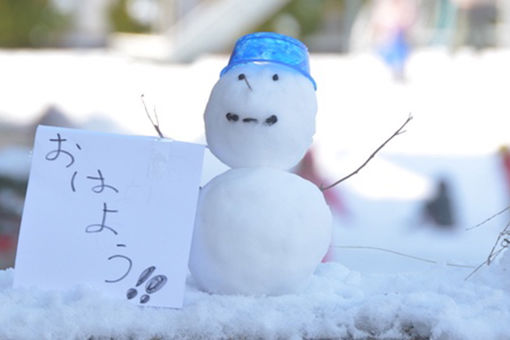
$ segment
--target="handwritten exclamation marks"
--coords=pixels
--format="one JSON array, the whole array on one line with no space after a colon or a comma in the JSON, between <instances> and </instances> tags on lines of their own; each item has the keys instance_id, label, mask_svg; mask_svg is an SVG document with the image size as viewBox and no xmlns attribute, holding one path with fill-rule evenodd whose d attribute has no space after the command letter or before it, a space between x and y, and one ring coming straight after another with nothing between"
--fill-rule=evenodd
<instances>
[{"instance_id":1,"label":"handwritten exclamation marks","mask_svg":"<svg viewBox=\"0 0 510 340\"><path fill-rule=\"evenodd\" d=\"M150 299L150 295L158 291L165 285L167 281L167 277L164 275L156 275L147 282L145 286L145 293L140 298L140 303L143 304L147 303ZM156 269L156 266L150 266L143 271L140 275L135 287L139 287L141 285L149 279ZM135 288L130 288L126 294L127 299L131 299L135 298L138 294L138 290Z\"/></svg>"}]
</instances>

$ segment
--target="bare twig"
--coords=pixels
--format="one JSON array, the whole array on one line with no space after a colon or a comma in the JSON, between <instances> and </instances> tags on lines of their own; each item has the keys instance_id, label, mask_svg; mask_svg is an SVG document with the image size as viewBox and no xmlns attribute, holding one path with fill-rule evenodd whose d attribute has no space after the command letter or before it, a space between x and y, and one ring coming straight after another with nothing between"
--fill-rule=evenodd
<instances>
[{"instance_id":1,"label":"bare twig","mask_svg":"<svg viewBox=\"0 0 510 340\"><path fill-rule=\"evenodd\" d=\"M467 280L477 272L485 265L490 265L489 259L487 259L487 260L483 262L474 269L465 279L466 280ZM493 259L501 253L505 248L502 248L492 254L493 258Z\"/></svg>"},{"instance_id":2,"label":"bare twig","mask_svg":"<svg viewBox=\"0 0 510 340\"><path fill-rule=\"evenodd\" d=\"M466 280L466 281L477 272L485 265L487 264L487 261L485 261L479 265L467 276L466 276L464 280Z\"/></svg>"},{"instance_id":3,"label":"bare twig","mask_svg":"<svg viewBox=\"0 0 510 340\"><path fill-rule=\"evenodd\" d=\"M505 238L505 236L510 236L510 221L505 227L499 234L486 260L478 266L476 267L474 271L469 274L465 279L466 280L468 279L485 265L489 266L497 257L502 252L510 246L510 238ZM500 245L499 249L495 249Z\"/></svg>"},{"instance_id":4,"label":"bare twig","mask_svg":"<svg viewBox=\"0 0 510 340\"><path fill-rule=\"evenodd\" d=\"M485 224L496 217L502 214L508 210L510 209L510 206L507 207L493 215L481 222L474 226L465 229L467 230L471 230L479 227Z\"/></svg>"},{"instance_id":5,"label":"bare twig","mask_svg":"<svg viewBox=\"0 0 510 340\"><path fill-rule=\"evenodd\" d=\"M238 77L239 80L244 80L247 86L250 90L250 91L254 91L253 90L249 82L248 81L247 76L246 78L245 74L240 74Z\"/></svg>"},{"instance_id":6,"label":"bare twig","mask_svg":"<svg viewBox=\"0 0 510 340\"><path fill-rule=\"evenodd\" d=\"M146 104L144 100L144 94L141 95L141 100L143 104L146 114L148 118L158 134L161 138L165 138L160 129L159 120L155 107L154 110L154 119L153 119L148 110Z\"/></svg>"},{"instance_id":7,"label":"bare twig","mask_svg":"<svg viewBox=\"0 0 510 340\"><path fill-rule=\"evenodd\" d=\"M331 246L332 248L355 249L364 249L381 251L390 253L401 256L406 257L420 261L433 264L439 264L439 262L437 261L432 260L420 257L407 254L392 250L378 247L364 246ZM447 267L448 266L463 268L475 268L474 266L457 264L451 263L446 263Z\"/></svg>"},{"instance_id":8,"label":"bare twig","mask_svg":"<svg viewBox=\"0 0 510 340\"><path fill-rule=\"evenodd\" d=\"M337 181L332 184L325 187L321 185L320 187L321 191L325 191L330 189L344 181L348 179L359 172L363 167L365 167L384 146L395 137L405 132L403 129L413 118L412 115L409 115L405 122L401 125L399 129L397 130L382 144L372 153L364 163L353 172Z\"/></svg>"},{"instance_id":9,"label":"bare twig","mask_svg":"<svg viewBox=\"0 0 510 340\"><path fill-rule=\"evenodd\" d=\"M508 247L508 239L504 238L506 236L510 235L510 221L506 226L500 233L497 238L495 243L492 248L487 260L487 265L490 265L491 263L497 256L500 252L500 250L504 249ZM496 247L497 247L501 240L502 240L499 251L496 251Z\"/></svg>"}]
</instances>

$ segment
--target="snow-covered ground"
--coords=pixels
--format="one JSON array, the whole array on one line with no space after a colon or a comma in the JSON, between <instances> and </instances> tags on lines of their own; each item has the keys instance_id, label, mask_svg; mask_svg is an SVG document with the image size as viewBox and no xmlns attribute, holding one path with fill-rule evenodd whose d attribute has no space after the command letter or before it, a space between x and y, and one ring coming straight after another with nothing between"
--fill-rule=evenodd
<instances>
[{"instance_id":1,"label":"snow-covered ground","mask_svg":"<svg viewBox=\"0 0 510 340\"><path fill-rule=\"evenodd\" d=\"M447 263L475 266L484 261L498 234L510 219L510 214L504 214L482 227L469 231L464 230L509 205L509 195L497 151L502 144L510 145L510 119L508 89L510 51L490 51L478 55L465 50L452 56L440 50L420 50L410 59L406 83L395 83L382 64L371 55L338 56L318 55L311 57L312 73L318 84L319 115L314 148L319 168L326 181L334 181L358 167L375 148L398 128L411 112L414 117L405 134L397 137L361 172L337 188L347 213L336 218L334 246L380 247L434 261L434 264L373 249L333 248L333 257L339 264L322 264L304 294L272 298L259 298L207 295L196 290L191 281L188 286L185 307L182 311L142 309L104 298L96 292L79 289L65 293L29 292L11 289L13 270L0 271L0 338L66 338L107 337L205 335L209 337L308 337L399 338L410 336L438 339L510 339L510 273L494 265L483 269L467 282L463 279L473 269L450 267ZM178 140L203 142L203 111L211 90L228 56L208 56L190 65L165 65L130 59L108 52L0 51L1 79L0 86L0 122L27 123L33 122L47 105L56 104L77 123L90 129L154 135L139 97L143 92L150 107L156 106L164 133ZM424 200L430 196L439 177L446 177L450 183L457 221L455 231L439 231L423 223L419 211ZM24 172L30 159L4 151L0 155L0 170ZM208 155L203 182L226 168Z\"/></svg>"},{"instance_id":2,"label":"snow-covered ground","mask_svg":"<svg viewBox=\"0 0 510 340\"><path fill-rule=\"evenodd\" d=\"M98 292L82 287L63 293L10 289L14 270L0 271L0 338L5 339L88 339L91 335L95 339L171 339L175 338L204 339L230 338L269 339L333 338L338 339L490 339L499 340L510 339L510 293L476 281L463 281L463 274L444 267L437 267L425 272L412 274L360 274L336 263L321 264L305 291L299 294L276 297L256 297L207 294L196 289L192 281L187 284L184 309L180 310L141 308L124 301L112 301Z\"/></svg>"}]
</instances>

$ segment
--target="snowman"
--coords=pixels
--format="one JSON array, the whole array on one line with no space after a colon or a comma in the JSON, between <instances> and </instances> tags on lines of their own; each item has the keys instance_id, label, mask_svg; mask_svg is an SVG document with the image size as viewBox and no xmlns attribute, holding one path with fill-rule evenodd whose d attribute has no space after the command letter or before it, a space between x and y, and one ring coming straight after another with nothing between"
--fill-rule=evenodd
<instances>
[{"instance_id":1,"label":"snowman","mask_svg":"<svg viewBox=\"0 0 510 340\"><path fill-rule=\"evenodd\" d=\"M200 194L190 257L189 268L198 286L205 291L222 294L275 295L299 292L306 284L328 249L331 237L331 214L320 189L310 182L288 171L302 159L311 144L315 129L315 117L317 109L315 82L309 73L308 54L306 46L296 39L275 33L261 32L246 35L237 41L228 64L222 71L219 79L212 91L204 114L207 143L212 153L231 168L213 179L203 187Z\"/></svg>"}]
</instances>

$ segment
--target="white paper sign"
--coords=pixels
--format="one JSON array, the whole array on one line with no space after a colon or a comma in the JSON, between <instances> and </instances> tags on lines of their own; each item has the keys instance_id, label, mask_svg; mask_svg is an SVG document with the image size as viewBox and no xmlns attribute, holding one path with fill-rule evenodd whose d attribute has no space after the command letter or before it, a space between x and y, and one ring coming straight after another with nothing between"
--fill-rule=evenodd
<instances>
[{"instance_id":1,"label":"white paper sign","mask_svg":"<svg viewBox=\"0 0 510 340\"><path fill-rule=\"evenodd\" d=\"M150 137L115 135L80 130L40 126L36 134L29 182L22 220L15 269L15 287L30 286L45 289L69 289L81 284L99 289L113 296L133 301L138 304L178 308L182 307L189 253L200 183L204 146Z\"/></svg>"}]
</instances>

